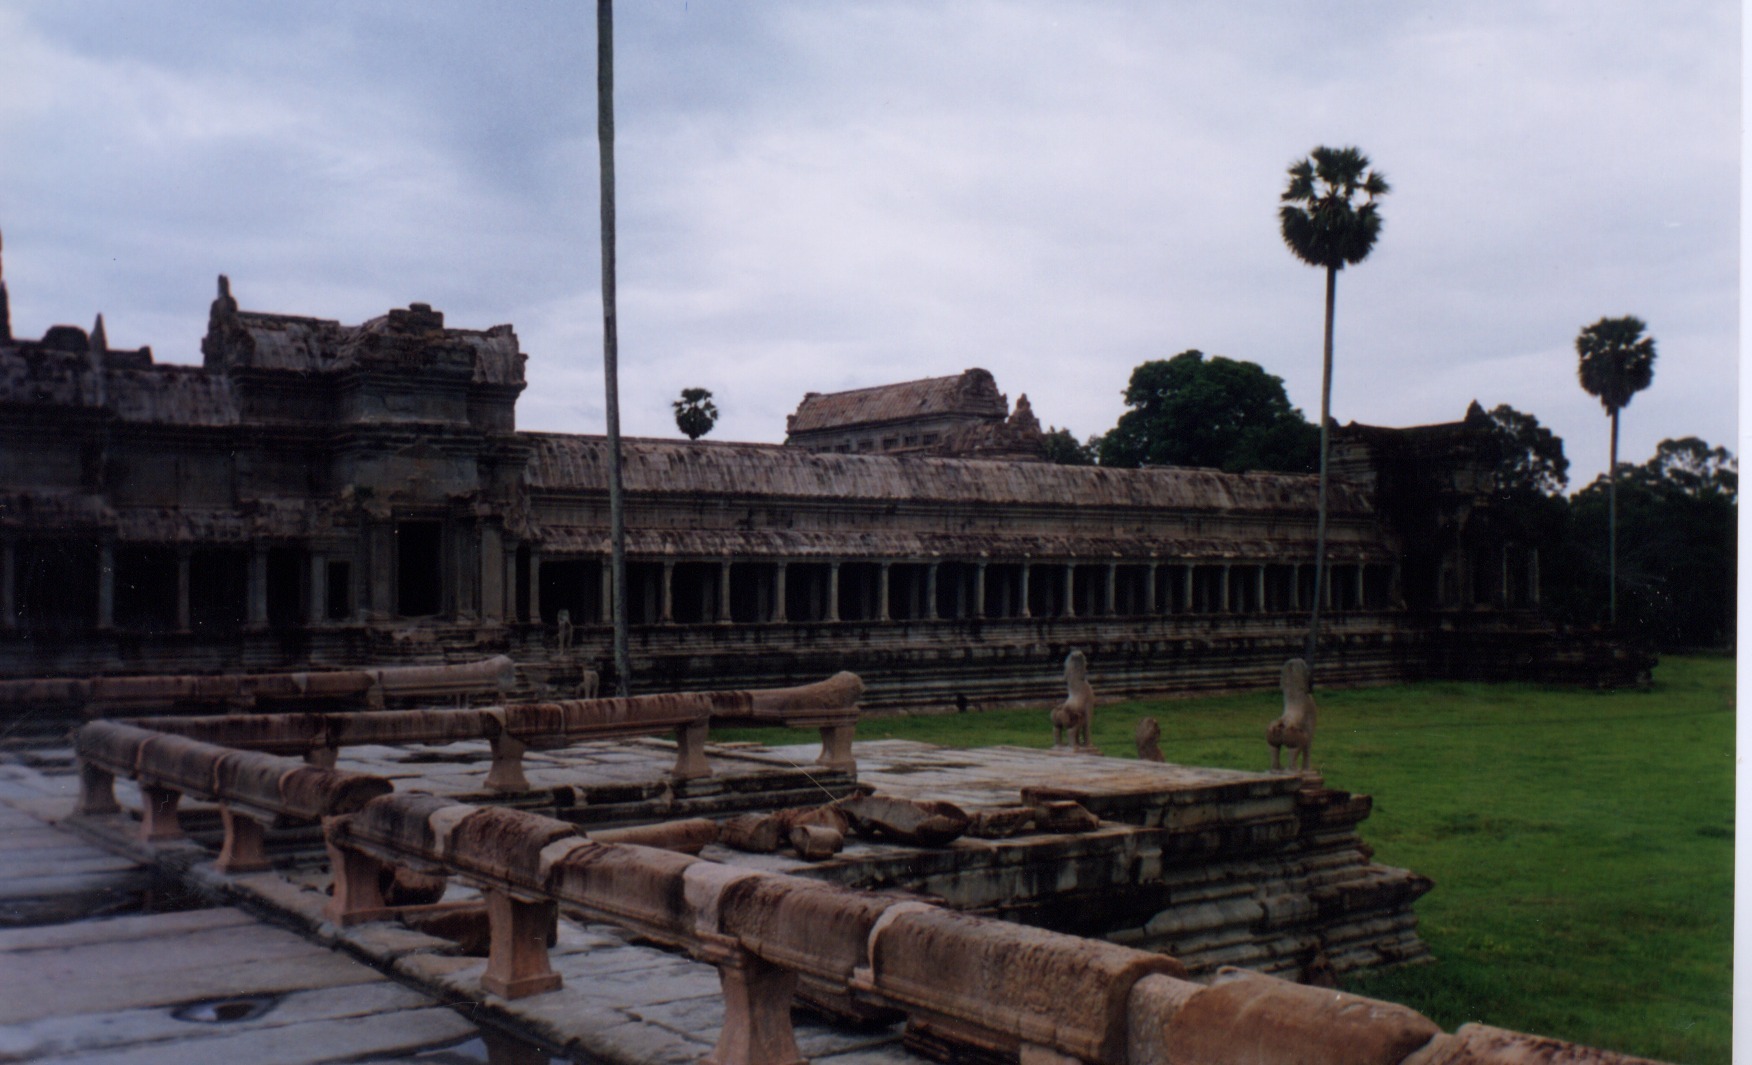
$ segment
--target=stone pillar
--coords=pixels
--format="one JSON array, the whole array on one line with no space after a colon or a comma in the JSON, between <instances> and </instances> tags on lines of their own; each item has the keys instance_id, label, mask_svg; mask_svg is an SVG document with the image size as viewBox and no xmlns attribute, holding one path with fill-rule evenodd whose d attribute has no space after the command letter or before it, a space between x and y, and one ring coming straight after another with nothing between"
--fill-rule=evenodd
<instances>
[{"instance_id":1,"label":"stone pillar","mask_svg":"<svg viewBox=\"0 0 1752 1065\"><path fill-rule=\"evenodd\" d=\"M1356 567L1356 573L1354 587L1356 608L1361 611L1366 605L1365 597L1366 581L1366 564L1359 561ZM1506 582L1506 557L1504 576Z\"/></svg>"},{"instance_id":2,"label":"stone pillar","mask_svg":"<svg viewBox=\"0 0 1752 1065\"><path fill-rule=\"evenodd\" d=\"M718 622L723 623L730 623L732 619L731 606L731 562L727 559L720 563L719 587Z\"/></svg>"},{"instance_id":3,"label":"stone pillar","mask_svg":"<svg viewBox=\"0 0 1752 1065\"><path fill-rule=\"evenodd\" d=\"M99 550L99 566L97 626L100 630L114 629L114 598L115 586L114 563L114 540L108 537L101 539Z\"/></svg>"},{"instance_id":4,"label":"stone pillar","mask_svg":"<svg viewBox=\"0 0 1752 1065\"><path fill-rule=\"evenodd\" d=\"M877 621L885 622L890 620L890 563L885 561L881 563L879 568Z\"/></svg>"},{"instance_id":5,"label":"stone pillar","mask_svg":"<svg viewBox=\"0 0 1752 1065\"><path fill-rule=\"evenodd\" d=\"M247 627L258 629L267 625L267 598L266 594L267 572L267 554L265 548L258 544L251 547L248 563L247 586ZM383 609L389 609L386 601Z\"/></svg>"},{"instance_id":6,"label":"stone pillar","mask_svg":"<svg viewBox=\"0 0 1752 1065\"><path fill-rule=\"evenodd\" d=\"M1299 576L1302 568L1300 564L1291 563L1290 567L1289 594L1289 609L1298 612L1301 608Z\"/></svg>"},{"instance_id":7,"label":"stone pillar","mask_svg":"<svg viewBox=\"0 0 1752 1065\"><path fill-rule=\"evenodd\" d=\"M1234 608L1231 599L1231 564L1225 563L1221 566L1220 577L1220 613L1229 613Z\"/></svg>"},{"instance_id":8,"label":"stone pillar","mask_svg":"<svg viewBox=\"0 0 1752 1065\"><path fill-rule=\"evenodd\" d=\"M312 551L308 560L309 570L309 593L306 612L307 624L314 625L322 623L326 618L326 597L327 575L326 570L327 558Z\"/></svg>"},{"instance_id":9,"label":"stone pillar","mask_svg":"<svg viewBox=\"0 0 1752 1065\"><path fill-rule=\"evenodd\" d=\"M674 623L673 600L673 585L675 562L666 560L662 564L661 589L661 600L659 618L660 624L670 624Z\"/></svg>"},{"instance_id":10,"label":"stone pillar","mask_svg":"<svg viewBox=\"0 0 1752 1065\"><path fill-rule=\"evenodd\" d=\"M1066 618L1074 618L1076 614L1074 598L1075 584L1075 564L1069 562L1064 565L1063 570L1064 601L1062 615Z\"/></svg>"},{"instance_id":11,"label":"stone pillar","mask_svg":"<svg viewBox=\"0 0 1752 1065\"><path fill-rule=\"evenodd\" d=\"M481 611L483 618L489 621L502 621L505 615L504 602L504 554L501 534L498 527L490 525L480 525L477 530L481 596Z\"/></svg>"},{"instance_id":12,"label":"stone pillar","mask_svg":"<svg viewBox=\"0 0 1752 1065\"><path fill-rule=\"evenodd\" d=\"M772 621L782 623L787 622L787 562L781 561L775 564L775 572L773 588L774 599L773 608L770 615Z\"/></svg>"},{"instance_id":13,"label":"stone pillar","mask_svg":"<svg viewBox=\"0 0 1752 1065\"><path fill-rule=\"evenodd\" d=\"M1507 544L1505 543L1499 548L1500 561L1499 598L1502 605L1506 606L1510 601L1510 585L1509 562Z\"/></svg>"},{"instance_id":14,"label":"stone pillar","mask_svg":"<svg viewBox=\"0 0 1752 1065\"><path fill-rule=\"evenodd\" d=\"M840 622L839 606L840 561L831 561L829 565L827 596L826 621L832 623Z\"/></svg>"},{"instance_id":15,"label":"stone pillar","mask_svg":"<svg viewBox=\"0 0 1752 1065\"><path fill-rule=\"evenodd\" d=\"M1255 567L1255 583L1256 599L1255 606L1257 611L1263 613L1266 609L1266 567L1263 563Z\"/></svg>"},{"instance_id":16,"label":"stone pillar","mask_svg":"<svg viewBox=\"0 0 1752 1065\"><path fill-rule=\"evenodd\" d=\"M1158 613L1157 606L1157 590L1156 586L1158 563L1152 560L1146 568L1145 589L1145 605L1143 613L1147 615L1154 615Z\"/></svg>"},{"instance_id":17,"label":"stone pillar","mask_svg":"<svg viewBox=\"0 0 1752 1065\"><path fill-rule=\"evenodd\" d=\"M1116 597L1117 585L1117 563L1109 562L1106 567L1105 580L1105 601L1102 613L1109 615L1117 614L1117 601Z\"/></svg>"},{"instance_id":18,"label":"stone pillar","mask_svg":"<svg viewBox=\"0 0 1752 1065\"><path fill-rule=\"evenodd\" d=\"M13 540L7 539L0 542L0 629L12 630L18 626L16 580L16 549Z\"/></svg>"},{"instance_id":19,"label":"stone pillar","mask_svg":"<svg viewBox=\"0 0 1752 1065\"><path fill-rule=\"evenodd\" d=\"M369 580L369 611L371 615L382 618L393 616L395 612L392 595L395 560L393 527L385 523L370 526L366 534L369 551L365 572ZM252 567L256 564L252 555ZM515 573L514 558L512 564Z\"/></svg>"},{"instance_id":20,"label":"stone pillar","mask_svg":"<svg viewBox=\"0 0 1752 1065\"><path fill-rule=\"evenodd\" d=\"M613 624L613 569L611 560L605 558L600 564L598 604L598 621L602 624Z\"/></svg>"},{"instance_id":21,"label":"stone pillar","mask_svg":"<svg viewBox=\"0 0 1752 1065\"><path fill-rule=\"evenodd\" d=\"M971 614L974 618L985 618L986 574L987 564L984 560L975 565L974 602Z\"/></svg>"},{"instance_id":22,"label":"stone pillar","mask_svg":"<svg viewBox=\"0 0 1752 1065\"><path fill-rule=\"evenodd\" d=\"M1182 612L1187 613L1192 613L1194 602L1194 567L1189 561L1182 569Z\"/></svg>"},{"instance_id":23,"label":"stone pillar","mask_svg":"<svg viewBox=\"0 0 1752 1065\"><path fill-rule=\"evenodd\" d=\"M1540 605L1540 572L1538 548L1529 548L1528 589L1530 603L1536 607ZM1397 563L1394 568L1394 586L1398 594L1400 573ZM10 557L8 554L7 571L7 578L10 582Z\"/></svg>"},{"instance_id":24,"label":"stone pillar","mask_svg":"<svg viewBox=\"0 0 1752 1065\"><path fill-rule=\"evenodd\" d=\"M934 561L928 565L926 575L925 606L924 617L933 621L938 618L937 599L939 563Z\"/></svg>"},{"instance_id":25,"label":"stone pillar","mask_svg":"<svg viewBox=\"0 0 1752 1065\"><path fill-rule=\"evenodd\" d=\"M1030 606L1030 585L1031 563L1026 561L1021 564L1020 572L1019 591L1020 596L1018 616L1026 619L1032 616Z\"/></svg>"}]
</instances>

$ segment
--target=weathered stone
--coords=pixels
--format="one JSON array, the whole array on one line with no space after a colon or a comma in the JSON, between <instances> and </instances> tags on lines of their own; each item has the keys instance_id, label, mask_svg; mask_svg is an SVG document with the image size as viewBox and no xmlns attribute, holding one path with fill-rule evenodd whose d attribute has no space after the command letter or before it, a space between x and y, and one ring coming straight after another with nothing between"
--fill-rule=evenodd
<instances>
[{"instance_id":1,"label":"weathered stone","mask_svg":"<svg viewBox=\"0 0 1752 1065\"><path fill-rule=\"evenodd\" d=\"M779 849L786 837L785 825L774 815L750 813L736 816L725 821L720 827L720 838L723 845L739 850L754 853L771 853Z\"/></svg>"},{"instance_id":2,"label":"weathered stone","mask_svg":"<svg viewBox=\"0 0 1752 1065\"><path fill-rule=\"evenodd\" d=\"M1407 1058L1403 1065L1658 1065L1650 1059L1584 1046L1566 1041L1508 1031L1477 1023L1462 1025L1453 1035L1438 1035L1420 1051Z\"/></svg>"},{"instance_id":3,"label":"weathered stone","mask_svg":"<svg viewBox=\"0 0 1752 1065\"><path fill-rule=\"evenodd\" d=\"M1170 1018L1165 1039L1169 1060L1181 1065L1229 1065L1237 1045L1249 1047L1250 1060L1265 1065L1398 1065L1440 1033L1435 1024L1409 1008L1324 989L1309 987L1241 970L1225 970L1211 985L1193 995Z\"/></svg>"},{"instance_id":4,"label":"weathered stone","mask_svg":"<svg viewBox=\"0 0 1752 1065\"><path fill-rule=\"evenodd\" d=\"M931 800L919 801L899 799L876 795L859 795L840 800L835 804L850 818L853 829L861 835L924 846L942 846L964 834L970 821L966 812L951 803Z\"/></svg>"},{"instance_id":5,"label":"weathered stone","mask_svg":"<svg viewBox=\"0 0 1752 1065\"><path fill-rule=\"evenodd\" d=\"M718 823L704 818L693 818L650 825L591 831L590 836L593 840L604 843L629 843L696 855L707 845L718 842L722 831Z\"/></svg>"},{"instance_id":6,"label":"weathered stone","mask_svg":"<svg viewBox=\"0 0 1752 1065\"><path fill-rule=\"evenodd\" d=\"M1158 762L1165 762L1165 758L1159 744L1161 728L1155 718L1146 716L1139 719L1134 731L1134 740L1138 759L1143 761Z\"/></svg>"}]
</instances>

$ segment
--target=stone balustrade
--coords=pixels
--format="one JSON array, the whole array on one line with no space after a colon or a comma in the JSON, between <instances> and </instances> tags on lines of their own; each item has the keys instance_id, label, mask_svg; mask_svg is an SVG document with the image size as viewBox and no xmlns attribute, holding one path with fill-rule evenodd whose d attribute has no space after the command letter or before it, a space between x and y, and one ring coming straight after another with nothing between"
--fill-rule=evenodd
<instances>
[{"instance_id":1,"label":"stone balustrade","mask_svg":"<svg viewBox=\"0 0 1752 1065\"><path fill-rule=\"evenodd\" d=\"M380 708L386 698L449 698L491 693L502 695L516 686L515 662L503 655L469 663L249 674L96 676L83 678L35 678L0 680L0 705L17 706L45 705L78 707L89 717L172 709L182 706L212 706L247 711L260 703L279 704L353 702Z\"/></svg>"},{"instance_id":2,"label":"stone balustrade","mask_svg":"<svg viewBox=\"0 0 1752 1065\"><path fill-rule=\"evenodd\" d=\"M492 744L493 761L483 785L490 791L519 792L529 788L521 757L530 746L553 748L587 740L636 737L672 731L678 743L673 777L681 781L711 776L703 750L711 725L818 727L824 745L816 763L835 769L856 769L851 750L863 685L857 676L845 671L818 683L779 689L660 694L628 697L518 703L486 708L161 717L133 720L129 723L222 746L300 755L317 764L332 765L339 749L348 745L442 743L485 738Z\"/></svg>"},{"instance_id":3,"label":"stone balustrade","mask_svg":"<svg viewBox=\"0 0 1752 1065\"><path fill-rule=\"evenodd\" d=\"M225 834L217 866L224 873L255 871L269 868L263 847L263 828L283 819L311 822L360 809L369 800L391 793L393 785L382 777L337 770L259 752L236 749L116 722L90 722L75 733L74 747L81 771L81 793L76 812L87 815L117 812L113 781L119 775L138 781L142 795L141 840L151 843L182 837L178 808L183 794L219 803Z\"/></svg>"},{"instance_id":4,"label":"stone balustrade","mask_svg":"<svg viewBox=\"0 0 1752 1065\"><path fill-rule=\"evenodd\" d=\"M1410 1008L1227 968L1207 986L1188 982L1178 961L1163 955L943 909L927 902L848 889L785 874L734 867L671 851L588 839L567 823L516 810L476 807L423 795L392 795L326 822L336 886L328 915L343 925L385 915L378 889L385 863L452 874L484 890L492 929L483 989L508 999L552 990L562 981L547 963L545 931L558 906L682 950L719 968L726 1017L710 1063L799 1063L789 1010L803 980L871 1009L904 1012L915 1041L974 1047L1036 1065L1175 1063L1179 1065L1463 1065L1627 1065L1640 1059L1471 1024L1450 1036Z\"/></svg>"}]
</instances>

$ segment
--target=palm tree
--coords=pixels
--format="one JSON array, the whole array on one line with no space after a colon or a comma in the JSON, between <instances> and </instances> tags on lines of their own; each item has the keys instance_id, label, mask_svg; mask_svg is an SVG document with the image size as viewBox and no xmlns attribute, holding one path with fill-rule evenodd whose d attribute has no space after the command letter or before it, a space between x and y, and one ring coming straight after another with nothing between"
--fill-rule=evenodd
<instances>
[{"instance_id":1,"label":"palm tree","mask_svg":"<svg viewBox=\"0 0 1752 1065\"><path fill-rule=\"evenodd\" d=\"M1635 394L1651 385L1656 351L1654 339L1644 336L1645 323L1633 315L1617 318L1604 318L1582 329L1576 338L1575 345L1579 357L1578 374L1581 385L1589 393L1599 399L1611 418L1609 485L1609 621L1616 625L1616 493L1618 460L1619 414Z\"/></svg>"},{"instance_id":2,"label":"palm tree","mask_svg":"<svg viewBox=\"0 0 1752 1065\"><path fill-rule=\"evenodd\" d=\"M672 405L678 429L691 440L696 440L710 432L719 416L711 391L703 388L686 388Z\"/></svg>"},{"instance_id":3,"label":"palm tree","mask_svg":"<svg viewBox=\"0 0 1752 1065\"><path fill-rule=\"evenodd\" d=\"M1383 225L1375 199L1390 191L1384 176L1370 169L1370 160L1357 148L1316 147L1309 157L1294 163L1288 170L1289 181L1280 199L1279 219L1282 236L1291 253L1308 264L1326 269L1325 312L1315 584L1311 617L1303 657L1313 670L1325 579L1330 409L1336 281L1337 272L1368 257Z\"/></svg>"}]
</instances>

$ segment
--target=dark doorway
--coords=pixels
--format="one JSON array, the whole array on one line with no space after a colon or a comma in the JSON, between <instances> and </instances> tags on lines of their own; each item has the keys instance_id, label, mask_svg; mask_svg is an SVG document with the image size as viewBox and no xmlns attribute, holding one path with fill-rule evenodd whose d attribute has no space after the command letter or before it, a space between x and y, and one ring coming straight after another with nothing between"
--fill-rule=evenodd
<instances>
[{"instance_id":1,"label":"dark doorway","mask_svg":"<svg viewBox=\"0 0 1752 1065\"><path fill-rule=\"evenodd\" d=\"M303 615L304 587L304 552L294 547L271 547L267 553L266 605L269 625L278 628L292 627L300 623Z\"/></svg>"},{"instance_id":2,"label":"dark doorway","mask_svg":"<svg viewBox=\"0 0 1752 1065\"><path fill-rule=\"evenodd\" d=\"M175 548L162 546L124 544L116 546L114 554L115 577L114 594L115 623L119 628L151 632L169 632L176 627L178 566Z\"/></svg>"},{"instance_id":3,"label":"dark doorway","mask_svg":"<svg viewBox=\"0 0 1752 1065\"><path fill-rule=\"evenodd\" d=\"M234 548L197 548L190 553L190 628L199 635L218 635L235 633L243 626L247 610L247 552Z\"/></svg>"},{"instance_id":4,"label":"dark doorway","mask_svg":"<svg viewBox=\"0 0 1752 1065\"><path fill-rule=\"evenodd\" d=\"M435 521L405 521L396 524L397 556L397 590L398 614L408 617L439 615L443 608L442 523ZM524 563L520 554L520 569Z\"/></svg>"},{"instance_id":5,"label":"dark doorway","mask_svg":"<svg viewBox=\"0 0 1752 1065\"><path fill-rule=\"evenodd\" d=\"M15 553L17 607L21 624L29 631L54 634L70 634L94 629L97 621L98 545L92 540L28 540L19 542Z\"/></svg>"},{"instance_id":6,"label":"dark doorway","mask_svg":"<svg viewBox=\"0 0 1752 1065\"><path fill-rule=\"evenodd\" d=\"M346 561L328 561L326 572L326 593L325 616L332 621L342 621L350 619L353 613L352 564Z\"/></svg>"}]
</instances>

